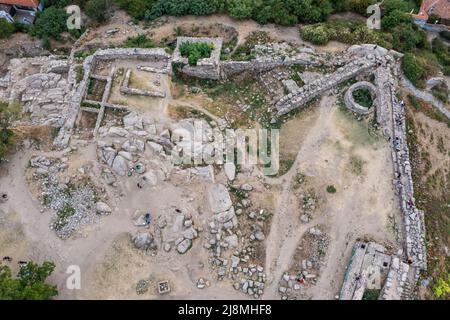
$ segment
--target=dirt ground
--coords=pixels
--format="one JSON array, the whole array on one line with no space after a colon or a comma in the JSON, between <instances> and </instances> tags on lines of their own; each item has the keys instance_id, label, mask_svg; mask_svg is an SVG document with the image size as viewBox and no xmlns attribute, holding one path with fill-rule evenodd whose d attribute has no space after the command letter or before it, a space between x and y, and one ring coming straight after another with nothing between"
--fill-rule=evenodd
<instances>
[{"instance_id":1,"label":"dirt ground","mask_svg":"<svg viewBox=\"0 0 450 320\"><path fill-rule=\"evenodd\" d=\"M392 166L389 146L382 140L373 142L366 132L364 137L364 127L359 127L361 135L354 133L354 127L364 126L343 114L332 97L325 97L320 101L319 114L307 134L300 142L301 147L293 166L287 174L277 180L283 184L281 203L273 218L272 227L268 239L266 268L272 271L269 277L274 280L266 291L264 298L275 298L277 294L277 281L284 271L288 270L295 250L301 238L307 230L318 223L324 224L329 231L330 244L325 260L325 266L321 272L318 283L306 295L313 299L333 299L339 291L352 246L356 239L370 238L396 247L396 237L389 221L394 218L399 220L400 214L393 191L391 179ZM315 212L312 220L306 224L301 223L292 193L292 181L298 172L302 172L308 179L321 200L320 208ZM366 176L362 179L358 179L348 171L348 164L351 154L359 154L365 161ZM337 190L336 194L327 194L326 189L327 185L334 185Z\"/></svg>"}]
</instances>

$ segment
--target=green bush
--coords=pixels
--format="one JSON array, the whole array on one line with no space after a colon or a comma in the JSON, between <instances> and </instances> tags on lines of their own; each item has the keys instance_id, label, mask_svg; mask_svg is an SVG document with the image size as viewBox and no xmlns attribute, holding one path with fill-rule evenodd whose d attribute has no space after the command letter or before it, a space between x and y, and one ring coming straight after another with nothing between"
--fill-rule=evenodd
<instances>
[{"instance_id":1,"label":"green bush","mask_svg":"<svg viewBox=\"0 0 450 320\"><path fill-rule=\"evenodd\" d=\"M39 13L34 26L30 30L32 35L37 37L41 39L50 38L57 40L61 39L61 34L67 30L66 22L68 17L67 13L61 8L54 6L52 6Z\"/></svg>"},{"instance_id":2,"label":"green bush","mask_svg":"<svg viewBox=\"0 0 450 320\"><path fill-rule=\"evenodd\" d=\"M107 21L108 18L106 14L108 9L111 5L111 1L109 0L89 0L85 5L84 9L87 15L92 19L100 23L103 22Z\"/></svg>"},{"instance_id":3,"label":"green bush","mask_svg":"<svg viewBox=\"0 0 450 320\"><path fill-rule=\"evenodd\" d=\"M406 23L410 23L411 19L409 15L403 11L396 9L398 10L394 10L382 18L381 23L382 29L388 31L396 27L401 24Z\"/></svg>"},{"instance_id":4,"label":"green bush","mask_svg":"<svg viewBox=\"0 0 450 320\"><path fill-rule=\"evenodd\" d=\"M55 285L50 285L45 283L46 279L51 275L55 267L54 263L46 261L40 266L33 262L28 262L27 265L21 268L16 278L12 278L11 269L7 266L0 266L0 300L47 300L59 294Z\"/></svg>"},{"instance_id":5,"label":"green bush","mask_svg":"<svg viewBox=\"0 0 450 320\"><path fill-rule=\"evenodd\" d=\"M407 53L403 58L401 66L402 70L407 78L417 87L421 88L425 88L425 79L426 71L425 66L420 59L418 59L415 55L411 53Z\"/></svg>"},{"instance_id":6,"label":"green bush","mask_svg":"<svg viewBox=\"0 0 450 320\"><path fill-rule=\"evenodd\" d=\"M123 43L123 47L130 48L151 48L155 47L155 45L152 39L148 39L145 34L141 34L135 37L128 37L127 40Z\"/></svg>"},{"instance_id":7,"label":"green bush","mask_svg":"<svg viewBox=\"0 0 450 320\"><path fill-rule=\"evenodd\" d=\"M198 60L204 58L209 58L213 49L214 49L214 45L206 42L182 42L179 49L182 57L188 57L188 63L192 66L196 65Z\"/></svg>"},{"instance_id":8,"label":"green bush","mask_svg":"<svg viewBox=\"0 0 450 320\"><path fill-rule=\"evenodd\" d=\"M154 5L155 1L149 0L116 0L114 1L118 4L121 9L125 10L128 14L134 18L139 19L143 19L145 16L147 11L151 10L153 5Z\"/></svg>"},{"instance_id":9,"label":"green bush","mask_svg":"<svg viewBox=\"0 0 450 320\"><path fill-rule=\"evenodd\" d=\"M0 158L6 155L7 152L13 143L12 139L13 135L13 132L10 127L12 120L17 119L20 113L21 109L20 104L10 104L6 102L0 101Z\"/></svg>"},{"instance_id":10,"label":"green bush","mask_svg":"<svg viewBox=\"0 0 450 320\"><path fill-rule=\"evenodd\" d=\"M337 192L337 189L332 185L328 185L330 186L327 186L326 190L328 193L332 193L333 194Z\"/></svg>"},{"instance_id":11,"label":"green bush","mask_svg":"<svg viewBox=\"0 0 450 320\"><path fill-rule=\"evenodd\" d=\"M390 47L387 36L384 34L367 28L364 22L353 21L331 20L327 22L309 25L300 28L300 35L303 40L311 42L317 45L323 45L327 43L331 40L334 40L349 44L374 43L381 45L385 47Z\"/></svg>"},{"instance_id":12,"label":"green bush","mask_svg":"<svg viewBox=\"0 0 450 320\"><path fill-rule=\"evenodd\" d=\"M310 25L302 27L301 26L300 32L301 38L306 41L310 42L317 45L324 45L326 44L333 38L331 29L327 28L327 26L323 24L318 24L320 25Z\"/></svg>"},{"instance_id":13,"label":"green bush","mask_svg":"<svg viewBox=\"0 0 450 320\"><path fill-rule=\"evenodd\" d=\"M9 23L6 19L0 18L0 39L3 38L7 38L15 31L15 27L14 24Z\"/></svg>"},{"instance_id":14,"label":"green bush","mask_svg":"<svg viewBox=\"0 0 450 320\"><path fill-rule=\"evenodd\" d=\"M441 31L439 34L441 37L449 41L450 41L450 31Z\"/></svg>"},{"instance_id":15,"label":"green bush","mask_svg":"<svg viewBox=\"0 0 450 320\"><path fill-rule=\"evenodd\" d=\"M441 81L431 89L433 96L444 103L447 103L448 101L448 95L449 89L446 82L445 81Z\"/></svg>"},{"instance_id":16,"label":"green bush","mask_svg":"<svg viewBox=\"0 0 450 320\"><path fill-rule=\"evenodd\" d=\"M355 100L355 102L362 106L366 108L371 108L373 104L373 99L371 94L369 90L364 88L362 89L360 89L353 91L353 96Z\"/></svg>"}]
</instances>

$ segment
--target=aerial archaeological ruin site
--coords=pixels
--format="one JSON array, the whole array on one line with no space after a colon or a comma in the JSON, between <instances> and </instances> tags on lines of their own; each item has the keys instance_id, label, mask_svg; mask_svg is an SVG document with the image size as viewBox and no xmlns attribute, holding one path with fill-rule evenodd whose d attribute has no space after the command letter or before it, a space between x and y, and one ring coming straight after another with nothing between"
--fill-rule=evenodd
<instances>
[{"instance_id":1,"label":"aerial archaeological ruin site","mask_svg":"<svg viewBox=\"0 0 450 320\"><path fill-rule=\"evenodd\" d=\"M17 31L0 41L0 282L2 300L11 292L4 278L19 279L25 270L45 269L46 299L309 300L382 300L445 299L449 297L450 117L448 64L450 60L448 40L438 32L424 31L411 22L410 30L423 36L436 62L435 70L419 82L411 79L407 64L412 58L429 63L432 58L420 59L392 41L382 42L372 34L388 32L367 30L365 16L354 12L334 13L318 26L300 20L293 24L242 19L225 14L175 16L168 14L145 22L138 20L122 5L115 4L105 20L84 26L77 36L64 30L59 38L40 38L38 31ZM349 36L339 30L322 44L311 40L307 28L330 28L331 20L344 29L344 23L358 22L369 36L354 42L339 39ZM39 17L57 6L39 11L32 30L41 28Z\"/></svg>"}]
</instances>

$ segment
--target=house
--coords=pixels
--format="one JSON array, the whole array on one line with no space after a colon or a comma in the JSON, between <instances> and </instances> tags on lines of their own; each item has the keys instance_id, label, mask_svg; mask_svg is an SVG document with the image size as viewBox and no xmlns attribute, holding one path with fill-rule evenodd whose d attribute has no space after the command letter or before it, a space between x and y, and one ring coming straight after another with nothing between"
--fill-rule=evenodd
<instances>
[{"instance_id":1,"label":"house","mask_svg":"<svg viewBox=\"0 0 450 320\"><path fill-rule=\"evenodd\" d=\"M446 24L450 24L450 0L423 0L418 14L413 14L412 16L415 22L420 25L424 25L427 21L430 16L432 15L440 17L442 23Z\"/></svg>"},{"instance_id":2,"label":"house","mask_svg":"<svg viewBox=\"0 0 450 320\"><path fill-rule=\"evenodd\" d=\"M44 0L0 0L0 18L6 19L10 23L17 22L23 24L32 24L35 20L38 12L44 9Z\"/></svg>"}]
</instances>

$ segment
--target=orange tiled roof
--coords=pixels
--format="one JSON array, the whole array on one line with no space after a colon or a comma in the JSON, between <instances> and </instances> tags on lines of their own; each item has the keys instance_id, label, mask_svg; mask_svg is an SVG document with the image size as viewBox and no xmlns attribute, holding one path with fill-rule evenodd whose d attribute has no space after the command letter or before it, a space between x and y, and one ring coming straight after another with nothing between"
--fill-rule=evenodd
<instances>
[{"instance_id":1,"label":"orange tiled roof","mask_svg":"<svg viewBox=\"0 0 450 320\"><path fill-rule=\"evenodd\" d=\"M39 5L40 1L38 0L0 0L0 4L17 5L26 7L37 8Z\"/></svg>"},{"instance_id":2,"label":"orange tiled roof","mask_svg":"<svg viewBox=\"0 0 450 320\"><path fill-rule=\"evenodd\" d=\"M433 14L438 16L444 19L450 19L450 0L423 0L422 4L420 8L418 16L424 17L428 17L430 12ZM431 11L429 10L432 9Z\"/></svg>"}]
</instances>

